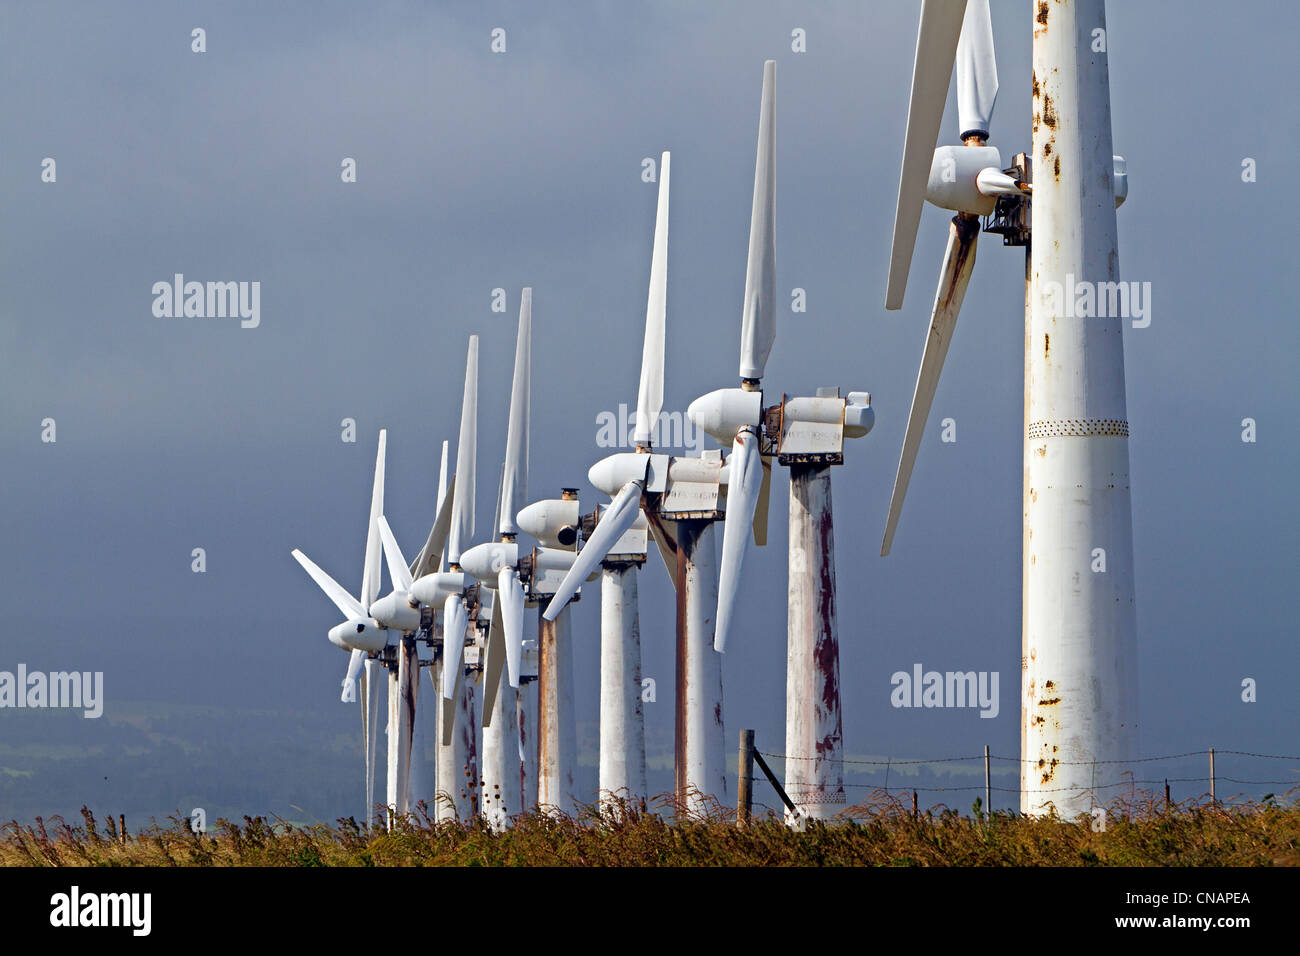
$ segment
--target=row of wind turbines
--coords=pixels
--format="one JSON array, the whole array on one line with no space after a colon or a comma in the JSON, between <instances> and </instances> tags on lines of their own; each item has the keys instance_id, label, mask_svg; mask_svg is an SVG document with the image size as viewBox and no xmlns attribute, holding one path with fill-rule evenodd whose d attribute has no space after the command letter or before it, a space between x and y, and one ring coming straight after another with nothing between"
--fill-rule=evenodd
<instances>
[{"instance_id":1,"label":"row of wind turbines","mask_svg":"<svg viewBox=\"0 0 1300 956\"><path fill-rule=\"evenodd\" d=\"M380 685L387 682L387 805L391 821L430 797L439 820L483 815L497 828L532 806L570 813L595 798L607 806L647 798L637 581L653 540L676 591L675 788L679 807L690 814L727 801L721 653L745 642L736 625L750 543L765 545L772 462L790 468L786 768L792 820L831 817L845 805L831 474L843 462L844 439L866 436L875 420L868 393L828 388L811 397L764 392L762 379L776 336L775 253L775 62L764 64L737 385L708 392L689 405L688 417L730 452L666 455L651 446L663 404L671 156L662 153L633 450L592 464L588 481L612 500L584 514L575 490L529 502L532 289L521 296L504 461L492 528L474 544L478 434L478 336L469 338L454 474L445 441L433 525L415 559L407 561L384 514L385 432L380 431L360 594L355 597L297 549L292 553L344 616L328 639L350 653L342 700L359 701L363 725L366 818L373 811ZM1106 54L1088 52L1092 28L1105 23L1103 0L1038 3L1034 24L1034 148L1007 167L987 139L998 84L988 0L923 0L885 306L900 308L924 202L954 211L886 525L882 556L889 552L939 376L971 272L980 227L1026 249L1025 513L1022 720L1022 810L1085 812L1099 763L1129 759L1136 745L1135 632L1120 319L1070 318L1041 289L1070 275L1118 281L1115 211L1125 192L1122 160L1112 156ZM575 684L569 603L599 577L601 595L599 793L576 792ZM431 692L437 700L436 782L421 779L418 707ZM934 148L955 62L961 145ZM1108 547L1110 572L1099 579L1085 572L1094 547Z\"/></svg>"}]
</instances>

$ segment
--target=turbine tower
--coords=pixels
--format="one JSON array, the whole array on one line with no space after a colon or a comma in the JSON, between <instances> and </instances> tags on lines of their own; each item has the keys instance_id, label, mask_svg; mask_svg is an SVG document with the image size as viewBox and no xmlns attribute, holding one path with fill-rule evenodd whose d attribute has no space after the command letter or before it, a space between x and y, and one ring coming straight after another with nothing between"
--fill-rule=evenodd
<instances>
[{"instance_id":1,"label":"turbine tower","mask_svg":"<svg viewBox=\"0 0 1300 956\"><path fill-rule=\"evenodd\" d=\"M869 395L856 391L841 399L838 388L820 389L816 397L786 398L765 410L760 383L776 334L774 211L775 187L775 61L768 60L764 68L747 269L743 301L739 372L740 387L714 391L694 401L687 410L691 420L722 444L733 444L727 463L727 507L720 563L715 648L725 652L740 601L740 575L749 539L765 545L771 456L790 469L787 685L786 716L787 791L800 817L828 818L844 804L835 567L830 468L843 462L843 439L866 435L874 421Z\"/></svg>"},{"instance_id":2,"label":"turbine tower","mask_svg":"<svg viewBox=\"0 0 1300 956\"><path fill-rule=\"evenodd\" d=\"M1034 7L1032 152L1002 169L999 151L986 145L997 81L987 0L926 0L922 7L896 216L886 308L900 309L923 201L955 210L887 521L881 555L889 553L917 450L973 264L981 214L988 230L1026 248L1025 295L1021 811L1038 816L1055 810L1066 818L1087 812L1133 757L1137 746L1136 629L1122 316L1073 308L1078 287L1097 304L1106 291L1117 301L1119 284L1116 209L1128 192L1123 160L1112 152L1107 53L1095 49L1094 31L1105 30L1104 0L1043 0ZM934 149L955 55L962 145Z\"/></svg>"}]
</instances>

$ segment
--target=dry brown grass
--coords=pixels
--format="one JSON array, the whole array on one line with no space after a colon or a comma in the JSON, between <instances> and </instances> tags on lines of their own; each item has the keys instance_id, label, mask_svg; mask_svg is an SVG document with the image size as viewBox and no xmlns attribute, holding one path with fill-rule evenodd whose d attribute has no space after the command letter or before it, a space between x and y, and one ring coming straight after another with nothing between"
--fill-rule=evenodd
<instances>
[{"instance_id":1,"label":"dry brown grass","mask_svg":"<svg viewBox=\"0 0 1300 956\"><path fill-rule=\"evenodd\" d=\"M85 807L81 825L58 820L0 826L0 865L37 866L573 866L1109 866L1300 865L1300 806L1272 801L1228 806L1193 800L1168 807L1154 798L1112 804L1106 832L1094 832L1087 820L1030 819L1005 811L983 819L940 806L914 816L909 802L880 793L846 813L852 818L795 832L770 814L741 829L734 826L734 811L716 806L701 816L677 815L671 801L661 798L652 806L623 804L603 816L593 807L573 817L523 813L506 832L495 833L480 819L459 823L433 823L425 806L390 830L345 819L334 825L295 826L258 817L219 821L213 833L194 834L178 814L167 824L124 833L115 820L102 827Z\"/></svg>"}]
</instances>

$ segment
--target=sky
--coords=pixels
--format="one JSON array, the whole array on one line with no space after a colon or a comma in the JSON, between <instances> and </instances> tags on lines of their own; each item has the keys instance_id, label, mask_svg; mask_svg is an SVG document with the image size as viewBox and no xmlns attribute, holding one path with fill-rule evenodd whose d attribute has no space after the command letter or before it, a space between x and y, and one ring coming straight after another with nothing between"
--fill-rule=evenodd
<instances>
[{"instance_id":1,"label":"sky","mask_svg":"<svg viewBox=\"0 0 1300 956\"><path fill-rule=\"evenodd\" d=\"M849 443L833 482L845 753L899 759L1018 752L1023 304L1021 251L985 241L937 395L891 556L877 554L949 214L925 209L904 309L885 312L884 289L919 3L421 4L55 3L0 7L0 590L0 668L103 670L106 714L142 702L210 707L219 732L224 707L313 714L293 732L323 739L356 733L356 708L337 701L347 656L325 641L338 613L289 556L296 546L352 589L358 588L377 430L388 428L388 518L403 549L415 552L432 522L441 442L455 442L467 336L481 336L478 540L487 535L505 427L520 288L532 286L534 333L530 498L579 486L585 511L601 497L587 482L601 413L635 401L657 186L642 180L642 160L672 150L665 411L735 381L762 64L776 59L777 301L805 289L806 312L782 309L764 388L799 395L824 385L872 393L875 430ZM1220 4L1140 1L1108 9L1114 148L1128 159L1129 197L1118 213L1121 278L1151 283L1151 326L1125 332L1144 756L1207 749L1293 754L1298 724L1296 401L1293 241L1298 9L1252 2L1226 17ZM775 469L769 546L750 553L738 634L724 659L726 741L753 727L761 750L783 748L787 474ZM1005 158L1030 146L1030 3L994 0L993 21L1001 82L991 139ZM652 759L672 742L672 591L657 558L641 574L643 671L660 689L645 711ZM1000 673L1000 713L891 707L891 674L914 666ZM152 286L179 273L191 279L260 282L260 323L154 316ZM579 720L596 720L599 605L595 589L574 610ZM261 739L240 737L229 775L260 758ZM203 794L182 760L161 776ZM957 141L955 95L951 94L939 142ZM1239 778L1284 772L1242 760ZM957 441L940 441L941 419L955 419ZM341 441L343 418L356 420L357 442ZM39 745L44 725L28 719L22 731ZM191 51L193 28L206 30L206 52ZM352 773L352 754L319 774ZM192 572L193 548L206 550L206 572ZM355 159L357 182L342 182L343 159ZM505 30L506 52L490 51L493 29ZM506 289L507 311L491 311L495 288ZM806 53L791 50L794 29L806 31Z\"/></svg>"}]
</instances>

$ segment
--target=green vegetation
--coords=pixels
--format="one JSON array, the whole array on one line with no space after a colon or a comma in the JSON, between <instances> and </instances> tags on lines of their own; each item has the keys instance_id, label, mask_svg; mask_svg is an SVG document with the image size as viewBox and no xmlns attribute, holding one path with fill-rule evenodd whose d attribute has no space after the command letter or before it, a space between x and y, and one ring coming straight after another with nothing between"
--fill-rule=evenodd
<instances>
[{"instance_id":1,"label":"green vegetation","mask_svg":"<svg viewBox=\"0 0 1300 956\"><path fill-rule=\"evenodd\" d=\"M1112 805L1106 831L1094 832L1091 820L1028 819L1009 812L967 816L943 807L913 815L910 807L881 794L871 805L852 808L851 819L795 832L771 815L738 829L733 812L719 807L703 818L670 822L672 807L622 806L602 817L593 807L573 818L531 813L518 817L510 830L496 834L481 820L463 823L433 823L423 803L412 819L390 830L345 819L334 825L301 826L247 816L241 824L221 819L209 833L193 834L179 813L168 824L125 833L116 820L101 826L84 806L81 825L37 819L33 826L11 822L0 828L0 864L24 866L719 866L1111 866L1300 865L1300 805L1281 806L1270 797L1260 804L1228 806L1198 802L1166 807L1162 800Z\"/></svg>"}]
</instances>

